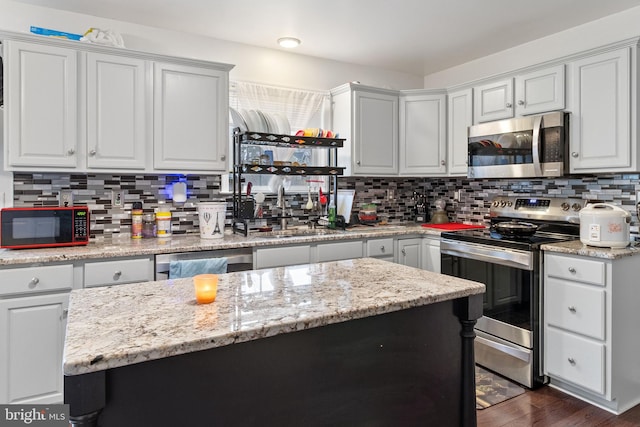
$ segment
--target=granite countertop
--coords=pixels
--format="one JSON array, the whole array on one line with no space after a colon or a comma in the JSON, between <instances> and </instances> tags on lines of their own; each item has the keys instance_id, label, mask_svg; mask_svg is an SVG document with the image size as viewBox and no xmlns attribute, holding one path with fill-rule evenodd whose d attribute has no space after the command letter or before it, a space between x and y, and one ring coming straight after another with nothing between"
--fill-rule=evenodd
<instances>
[{"instance_id":1,"label":"granite countertop","mask_svg":"<svg viewBox=\"0 0 640 427\"><path fill-rule=\"evenodd\" d=\"M199 234L175 235L167 239L135 239L126 238L91 242L85 246L33 249L0 249L0 266L36 263L69 261L89 259L112 258L169 253L254 247L266 246L299 244L316 242L383 237L390 237L404 235L440 235L440 230L422 227L418 225L390 225L374 227L363 227L345 230L319 230L317 234L307 234L285 238L271 237L260 233L250 234L247 238L239 234L232 234L228 232L220 239L201 239Z\"/></svg>"},{"instance_id":2,"label":"granite countertop","mask_svg":"<svg viewBox=\"0 0 640 427\"><path fill-rule=\"evenodd\" d=\"M607 259L615 259L640 254L640 246L634 245L630 245L625 248L609 248L589 246L584 244L579 240L574 240L572 241L568 241L550 244L545 244L540 247L543 251L567 254L584 256Z\"/></svg>"},{"instance_id":3,"label":"granite countertop","mask_svg":"<svg viewBox=\"0 0 640 427\"><path fill-rule=\"evenodd\" d=\"M71 292L63 363L65 375L77 375L262 338L395 311L483 293L486 289L483 284L371 258L359 259L225 274L219 275L218 297L212 304L198 305L195 301L192 279L176 279L100 288L80 289Z\"/></svg>"}]
</instances>

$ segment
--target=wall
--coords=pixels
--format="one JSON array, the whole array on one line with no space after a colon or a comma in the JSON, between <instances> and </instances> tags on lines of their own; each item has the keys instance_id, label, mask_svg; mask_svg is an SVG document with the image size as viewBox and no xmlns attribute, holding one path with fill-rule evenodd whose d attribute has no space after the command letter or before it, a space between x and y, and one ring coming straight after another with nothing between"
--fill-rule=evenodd
<instances>
[{"instance_id":1,"label":"wall","mask_svg":"<svg viewBox=\"0 0 640 427\"><path fill-rule=\"evenodd\" d=\"M82 34L91 27L113 30L122 34L126 48L150 52L234 64L235 66L230 75L231 79L250 81L290 87L321 90L326 90L354 80L360 81L368 85L398 89L421 88L423 84L423 76L412 75L335 61L294 54L275 49L268 49L140 25L19 3L8 0L0 0L0 29L18 32L28 32L31 25L79 34ZM222 17L219 19L235 19L238 17Z\"/></svg>"},{"instance_id":2,"label":"wall","mask_svg":"<svg viewBox=\"0 0 640 427\"><path fill-rule=\"evenodd\" d=\"M446 88L529 66L560 58L564 56L606 45L640 35L640 29L637 24L640 20L640 6L620 13L616 14L546 37L488 56L435 73L424 77L424 88Z\"/></svg>"}]
</instances>

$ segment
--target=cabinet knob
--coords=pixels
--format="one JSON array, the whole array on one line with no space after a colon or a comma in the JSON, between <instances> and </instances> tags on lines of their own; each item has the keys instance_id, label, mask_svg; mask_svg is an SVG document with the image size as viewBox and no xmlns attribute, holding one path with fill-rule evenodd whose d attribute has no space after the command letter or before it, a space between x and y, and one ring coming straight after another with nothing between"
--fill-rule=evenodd
<instances>
[{"instance_id":1,"label":"cabinet knob","mask_svg":"<svg viewBox=\"0 0 640 427\"><path fill-rule=\"evenodd\" d=\"M122 272L118 270L114 272L114 276L113 276L115 280L119 280L120 276L121 278Z\"/></svg>"},{"instance_id":2,"label":"cabinet knob","mask_svg":"<svg viewBox=\"0 0 640 427\"><path fill-rule=\"evenodd\" d=\"M518 105L522 105L521 106L525 104L526 103L522 100L519 100L518 103Z\"/></svg>"},{"instance_id":3,"label":"cabinet knob","mask_svg":"<svg viewBox=\"0 0 640 427\"><path fill-rule=\"evenodd\" d=\"M64 309L62 313L62 319L66 319L68 316L69 309L68 311L68 309Z\"/></svg>"},{"instance_id":4,"label":"cabinet knob","mask_svg":"<svg viewBox=\"0 0 640 427\"><path fill-rule=\"evenodd\" d=\"M382 252L385 252L385 246L384 245L380 247L380 251Z\"/></svg>"},{"instance_id":5,"label":"cabinet knob","mask_svg":"<svg viewBox=\"0 0 640 427\"><path fill-rule=\"evenodd\" d=\"M95 156L97 152L95 149L93 149L89 151L89 155L91 156Z\"/></svg>"},{"instance_id":6,"label":"cabinet knob","mask_svg":"<svg viewBox=\"0 0 640 427\"><path fill-rule=\"evenodd\" d=\"M68 155L74 155L75 153L75 149L72 148L67 151Z\"/></svg>"},{"instance_id":7,"label":"cabinet knob","mask_svg":"<svg viewBox=\"0 0 640 427\"><path fill-rule=\"evenodd\" d=\"M359 167L361 165L361 161L357 160L359 161L356 161L356 163Z\"/></svg>"},{"instance_id":8,"label":"cabinet knob","mask_svg":"<svg viewBox=\"0 0 640 427\"><path fill-rule=\"evenodd\" d=\"M406 256L406 250L403 248L401 251L402 255L405 256Z\"/></svg>"},{"instance_id":9,"label":"cabinet knob","mask_svg":"<svg viewBox=\"0 0 640 427\"><path fill-rule=\"evenodd\" d=\"M30 287L34 287L39 284L39 279L38 277L34 277L30 280L29 285Z\"/></svg>"},{"instance_id":10,"label":"cabinet knob","mask_svg":"<svg viewBox=\"0 0 640 427\"><path fill-rule=\"evenodd\" d=\"M576 362L572 357L570 357L567 359L569 363L570 364L573 366L575 366Z\"/></svg>"},{"instance_id":11,"label":"cabinet knob","mask_svg":"<svg viewBox=\"0 0 640 427\"><path fill-rule=\"evenodd\" d=\"M226 155L222 155L220 158L221 161L225 161L226 159Z\"/></svg>"},{"instance_id":12,"label":"cabinet knob","mask_svg":"<svg viewBox=\"0 0 640 427\"><path fill-rule=\"evenodd\" d=\"M446 161L445 160L441 160L440 164L442 165L440 166L445 166L446 165Z\"/></svg>"},{"instance_id":13,"label":"cabinet knob","mask_svg":"<svg viewBox=\"0 0 640 427\"><path fill-rule=\"evenodd\" d=\"M576 273L576 269L573 267L569 267L568 270L570 273L574 274Z\"/></svg>"},{"instance_id":14,"label":"cabinet knob","mask_svg":"<svg viewBox=\"0 0 640 427\"><path fill-rule=\"evenodd\" d=\"M571 155L572 157L577 158L579 156L578 152L572 152Z\"/></svg>"},{"instance_id":15,"label":"cabinet knob","mask_svg":"<svg viewBox=\"0 0 640 427\"><path fill-rule=\"evenodd\" d=\"M512 108L512 104L511 103L507 103L505 107L508 108Z\"/></svg>"},{"instance_id":16,"label":"cabinet knob","mask_svg":"<svg viewBox=\"0 0 640 427\"><path fill-rule=\"evenodd\" d=\"M576 308L573 306L569 306L568 309L571 313L576 313Z\"/></svg>"}]
</instances>

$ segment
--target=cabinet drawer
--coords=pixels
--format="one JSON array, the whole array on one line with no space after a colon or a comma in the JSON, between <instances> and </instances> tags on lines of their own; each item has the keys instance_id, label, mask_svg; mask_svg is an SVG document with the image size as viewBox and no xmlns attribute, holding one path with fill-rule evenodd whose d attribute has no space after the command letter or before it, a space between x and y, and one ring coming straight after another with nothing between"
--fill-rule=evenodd
<instances>
[{"instance_id":1,"label":"cabinet drawer","mask_svg":"<svg viewBox=\"0 0 640 427\"><path fill-rule=\"evenodd\" d=\"M281 246L283 247L262 248L256 250L254 259L257 269L304 264L310 263L310 246Z\"/></svg>"},{"instance_id":2,"label":"cabinet drawer","mask_svg":"<svg viewBox=\"0 0 640 427\"><path fill-rule=\"evenodd\" d=\"M129 283L153 281L153 261L149 258L137 258L135 259L126 259L113 261L87 262L84 267L84 286L89 287L104 286Z\"/></svg>"},{"instance_id":3,"label":"cabinet drawer","mask_svg":"<svg viewBox=\"0 0 640 427\"><path fill-rule=\"evenodd\" d=\"M553 255L547 255L546 260L545 267L547 275L565 279L579 281L591 284L605 286L605 278L606 266L604 261L595 260Z\"/></svg>"},{"instance_id":4,"label":"cabinet drawer","mask_svg":"<svg viewBox=\"0 0 640 427\"><path fill-rule=\"evenodd\" d=\"M70 290L73 286L73 265L69 264L67 265L60 265L22 268L16 268L0 270L0 296L24 293L31 293L44 292L56 290Z\"/></svg>"},{"instance_id":5,"label":"cabinet drawer","mask_svg":"<svg viewBox=\"0 0 640 427\"><path fill-rule=\"evenodd\" d=\"M392 256L394 253L394 243L393 238L386 238L382 239L376 239L368 240L366 244L367 246L367 256L371 257L382 256Z\"/></svg>"},{"instance_id":6,"label":"cabinet drawer","mask_svg":"<svg viewBox=\"0 0 640 427\"><path fill-rule=\"evenodd\" d=\"M605 394L605 345L585 338L551 328L546 328L546 342L545 363L547 374L552 377L569 381L577 385L600 394Z\"/></svg>"},{"instance_id":7,"label":"cabinet drawer","mask_svg":"<svg viewBox=\"0 0 640 427\"><path fill-rule=\"evenodd\" d=\"M605 340L606 313L605 300L605 290L602 288L562 281L555 278L547 278L545 285L545 313L548 324L554 326L602 340Z\"/></svg>"},{"instance_id":8,"label":"cabinet drawer","mask_svg":"<svg viewBox=\"0 0 640 427\"><path fill-rule=\"evenodd\" d=\"M322 244L317 244L317 262L324 262L333 261L356 258L361 258L363 254L363 246L362 241L351 241L347 242L341 242Z\"/></svg>"}]
</instances>

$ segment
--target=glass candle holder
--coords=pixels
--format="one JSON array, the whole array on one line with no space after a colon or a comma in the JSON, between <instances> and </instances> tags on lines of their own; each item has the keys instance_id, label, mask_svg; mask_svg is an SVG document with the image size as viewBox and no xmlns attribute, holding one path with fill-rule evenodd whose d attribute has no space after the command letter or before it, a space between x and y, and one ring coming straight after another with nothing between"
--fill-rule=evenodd
<instances>
[{"instance_id":1,"label":"glass candle holder","mask_svg":"<svg viewBox=\"0 0 640 427\"><path fill-rule=\"evenodd\" d=\"M216 274L201 274L193 277L193 281L195 290L195 294L197 303L201 304L205 304L213 302L216 298L217 293L218 277Z\"/></svg>"}]
</instances>

